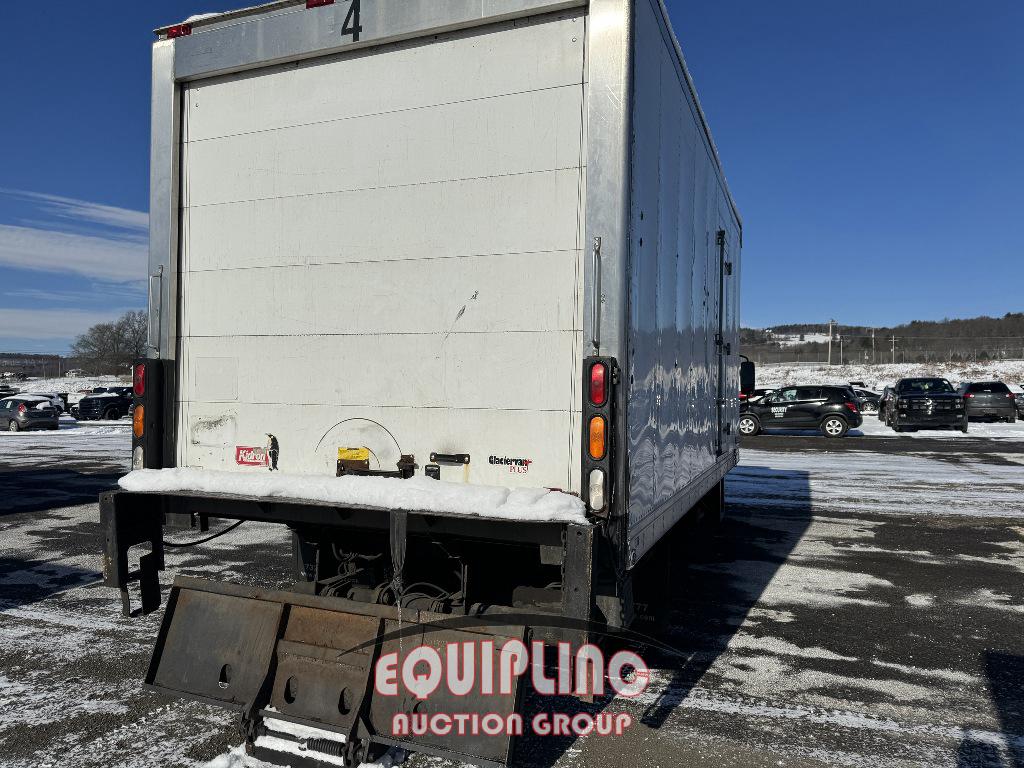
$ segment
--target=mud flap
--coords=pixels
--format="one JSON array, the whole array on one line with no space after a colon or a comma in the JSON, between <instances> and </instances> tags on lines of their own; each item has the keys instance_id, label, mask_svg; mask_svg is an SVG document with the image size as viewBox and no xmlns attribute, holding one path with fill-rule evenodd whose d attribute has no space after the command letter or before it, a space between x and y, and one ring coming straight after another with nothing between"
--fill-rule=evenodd
<instances>
[{"instance_id":1,"label":"mud flap","mask_svg":"<svg viewBox=\"0 0 1024 768\"><path fill-rule=\"evenodd\" d=\"M376 749L395 746L483 766L507 765L512 755L513 737L505 731L493 736L480 731L461 734L395 730L396 716L429 716L437 714L495 715L505 722L518 711L521 684L515 675L510 693L481 695L479 683L467 695L455 696L443 681L428 698L420 700L399 685L397 695L382 695L375 690L374 669L382 654L397 654L399 661L414 649L425 645L438 650L443 661L448 645L493 641L492 669L498 671L500 650L508 640L524 640L526 628L493 627L482 621L467 627L463 616L457 628L443 626L451 617L391 607L359 603L339 598L268 591L181 577L174 583L145 683L154 689L240 711L249 749L259 757L280 765L357 765Z\"/></svg>"}]
</instances>

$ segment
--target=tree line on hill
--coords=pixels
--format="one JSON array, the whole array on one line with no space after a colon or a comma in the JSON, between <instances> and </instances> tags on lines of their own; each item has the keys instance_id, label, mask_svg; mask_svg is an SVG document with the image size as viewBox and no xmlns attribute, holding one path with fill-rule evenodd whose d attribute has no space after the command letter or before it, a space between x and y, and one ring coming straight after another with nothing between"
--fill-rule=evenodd
<instances>
[{"instance_id":1,"label":"tree line on hill","mask_svg":"<svg viewBox=\"0 0 1024 768\"><path fill-rule=\"evenodd\" d=\"M981 361L997 359L1024 359L1024 313L1009 313L1000 318L984 316L966 319L946 319L939 321L914 321L904 325L879 327L838 325L833 327L832 362L894 362ZM741 345L743 354L762 362L825 362L828 357L828 324L786 324L767 329L741 329Z\"/></svg>"}]
</instances>

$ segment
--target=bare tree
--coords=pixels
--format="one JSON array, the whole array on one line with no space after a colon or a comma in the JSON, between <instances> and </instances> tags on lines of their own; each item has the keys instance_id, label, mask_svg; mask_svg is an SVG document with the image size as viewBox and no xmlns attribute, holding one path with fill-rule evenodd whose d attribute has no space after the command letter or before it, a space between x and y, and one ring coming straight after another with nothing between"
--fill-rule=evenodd
<instances>
[{"instance_id":1,"label":"bare tree","mask_svg":"<svg viewBox=\"0 0 1024 768\"><path fill-rule=\"evenodd\" d=\"M114 322L97 324L78 337L71 348L72 356L77 359L79 365L93 374L124 373L136 358L143 356L146 340L148 319L145 311L129 311Z\"/></svg>"}]
</instances>

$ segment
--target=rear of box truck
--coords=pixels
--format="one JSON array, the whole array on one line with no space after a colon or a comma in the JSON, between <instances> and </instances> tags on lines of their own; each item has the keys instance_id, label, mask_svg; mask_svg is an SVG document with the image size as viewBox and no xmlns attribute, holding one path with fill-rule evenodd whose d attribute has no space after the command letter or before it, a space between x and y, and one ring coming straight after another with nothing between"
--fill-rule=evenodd
<instances>
[{"instance_id":1,"label":"rear of box truck","mask_svg":"<svg viewBox=\"0 0 1024 768\"><path fill-rule=\"evenodd\" d=\"M121 590L126 615L137 582L144 614L160 606L165 525L222 519L276 522L292 530L295 586L279 592L177 577L145 682L157 690L240 710L247 748L298 764L357 764L397 745L485 766L508 764L515 735L399 734L392 719L421 712L423 703L374 688L377 661L419 646L477 646L495 669L505 642L555 641L583 651L600 636L623 632L638 618L666 619L672 603L671 572L699 520L721 514L725 474L736 464L740 221L661 0L279 0L269 5L163 29L154 56L150 357L135 367L134 473L101 499L106 583ZM509 691L432 696L429 712L517 713L519 677ZM555 498L573 513L566 516L534 504L502 517L487 498ZM151 548L133 569L128 551L140 544Z\"/></svg>"},{"instance_id":2,"label":"rear of box truck","mask_svg":"<svg viewBox=\"0 0 1024 768\"><path fill-rule=\"evenodd\" d=\"M441 464L441 479L481 484L579 489L579 385L582 356L582 234L584 181L585 26L582 12L544 16L374 48L355 55L322 58L190 83L182 92L179 338L177 353L177 435L174 462L181 467L253 472L251 449L277 440L278 468L285 473L333 474L340 449L368 449L371 470L394 470L402 454L425 466L432 454L469 456L469 464Z\"/></svg>"}]
</instances>

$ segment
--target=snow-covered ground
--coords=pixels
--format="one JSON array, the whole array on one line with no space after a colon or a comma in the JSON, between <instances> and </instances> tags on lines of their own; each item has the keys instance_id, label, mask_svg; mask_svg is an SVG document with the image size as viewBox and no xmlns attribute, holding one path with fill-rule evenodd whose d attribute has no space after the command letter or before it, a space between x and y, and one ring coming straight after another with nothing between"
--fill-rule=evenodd
<instances>
[{"instance_id":1,"label":"snow-covered ground","mask_svg":"<svg viewBox=\"0 0 1024 768\"><path fill-rule=\"evenodd\" d=\"M622 737L523 742L516 766L563 768L621 765L692 768L708 765L871 768L999 768L1024 764L1024 692L1024 452L1017 440L977 439L959 450L960 433L916 433L956 440L816 439L766 438L741 452L741 465L729 476L727 520L672 577L679 581L671 642L685 658L654 659L651 686L638 700L608 699L594 705L544 700L539 706L632 713L636 723ZM65 419L59 432L0 434L0 764L6 768L132 768L153 764L173 768L268 768L241 754L235 718L226 711L160 696L141 687L162 614L131 620L121 617L119 596L101 584L97 490L114 486L129 465L129 423L83 425ZM292 570L287 530L250 522L228 535L196 549L168 551L164 587L179 573L251 585L286 586ZM457 768L457 764L419 754L408 759L409 768ZM179 543L197 534L173 532Z\"/></svg>"},{"instance_id":2,"label":"snow-covered ground","mask_svg":"<svg viewBox=\"0 0 1024 768\"><path fill-rule=\"evenodd\" d=\"M762 364L757 367L757 387L762 388L776 388L782 386L805 384L847 384L852 381L862 381L877 392L887 385L891 385L901 378L934 376L948 379L953 383L976 381L1004 381L1015 391L1021 391L1020 385L1024 385L1024 361L994 361L986 363L960 363L852 365L841 366L780 364Z\"/></svg>"},{"instance_id":3,"label":"snow-covered ground","mask_svg":"<svg viewBox=\"0 0 1024 768\"><path fill-rule=\"evenodd\" d=\"M31 392L75 393L84 390L90 390L100 387L125 386L131 383L122 380L115 376L100 376L98 377L69 378L65 377L41 379L31 379L20 382L9 382L12 387L22 392L31 393Z\"/></svg>"}]
</instances>

